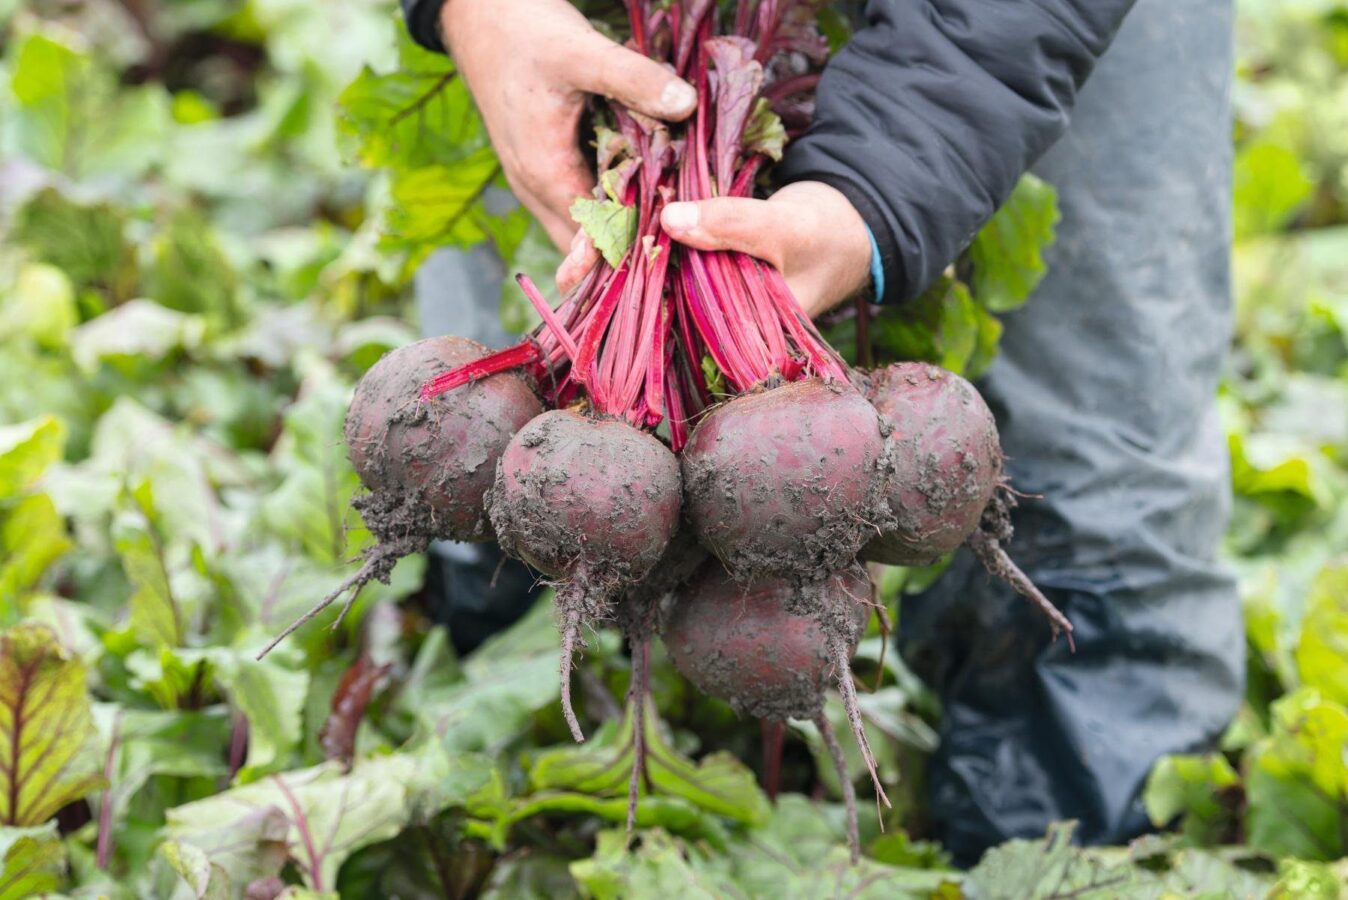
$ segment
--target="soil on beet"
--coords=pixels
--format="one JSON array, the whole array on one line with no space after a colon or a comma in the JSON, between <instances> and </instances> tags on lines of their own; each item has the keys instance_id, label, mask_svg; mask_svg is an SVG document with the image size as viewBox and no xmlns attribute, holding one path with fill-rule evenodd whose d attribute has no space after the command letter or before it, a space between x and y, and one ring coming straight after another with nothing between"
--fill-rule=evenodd
<instances>
[{"instance_id":1,"label":"soil on beet","mask_svg":"<svg viewBox=\"0 0 1348 900\"><path fill-rule=\"evenodd\" d=\"M475 542L493 537L483 501L494 480L496 463L515 432L542 411L540 400L524 379L512 373L499 374L428 401L418 397L421 384L435 376L488 354L487 347L456 336L424 340L387 354L359 381L346 422L345 436L352 462L369 493L357 505L371 531L384 540L411 535Z\"/></svg>"},{"instance_id":2,"label":"soil on beet","mask_svg":"<svg viewBox=\"0 0 1348 900\"><path fill-rule=\"evenodd\" d=\"M806 581L822 579L851 562L866 541L878 533L884 516L883 487L889 465L884 428L874 408L850 386L808 380L742 396L711 411L696 427L682 456L687 515L701 541L742 582L769 575L787 575Z\"/></svg>"},{"instance_id":3,"label":"soil on beet","mask_svg":"<svg viewBox=\"0 0 1348 900\"><path fill-rule=\"evenodd\" d=\"M682 483L676 457L657 439L618 420L589 418L570 411L553 410L534 419L520 431L501 459L489 505L491 518L503 548L545 574L557 578L586 578L594 587L614 590L638 582L659 562L678 526Z\"/></svg>"},{"instance_id":4,"label":"soil on beet","mask_svg":"<svg viewBox=\"0 0 1348 900\"><path fill-rule=\"evenodd\" d=\"M837 664L834 653L838 637L852 650L863 632L870 610L871 584L864 568L855 563L819 582L806 584L784 579L763 579L747 587L737 583L712 559L672 601L662 636L677 668L701 691L727 700L739 714L774 720L814 718L823 707L825 691Z\"/></svg>"},{"instance_id":5,"label":"soil on beet","mask_svg":"<svg viewBox=\"0 0 1348 900\"><path fill-rule=\"evenodd\" d=\"M687 527L681 527L670 541L660 560L642 580L623 591L616 602L614 616L617 626L631 643L655 637L662 629L667 605L666 601L689 582L710 556Z\"/></svg>"},{"instance_id":6,"label":"soil on beet","mask_svg":"<svg viewBox=\"0 0 1348 900\"><path fill-rule=\"evenodd\" d=\"M864 559L893 565L928 565L956 548L977 529L994 490L1003 480L1003 460L995 420L980 394L968 381L938 367L919 363L900 363L875 372L871 376L868 397L892 431L888 439L893 467L887 492L888 512L892 519L884 534L871 540L862 552Z\"/></svg>"},{"instance_id":7,"label":"soil on beet","mask_svg":"<svg viewBox=\"0 0 1348 900\"><path fill-rule=\"evenodd\" d=\"M498 462L496 481L488 501L491 520L504 551L559 581L554 601L562 637L560 678L564 716L577 742L584 739L571 703L570 674L573 651L584 644L580 630L610 617L617 594L642 580L661 559L678 528L681 502L681 478L677 459L661 441L618 420L593 418L567 410L552 410L534 419L515 436Z\"/></svg>"}]
</instances>

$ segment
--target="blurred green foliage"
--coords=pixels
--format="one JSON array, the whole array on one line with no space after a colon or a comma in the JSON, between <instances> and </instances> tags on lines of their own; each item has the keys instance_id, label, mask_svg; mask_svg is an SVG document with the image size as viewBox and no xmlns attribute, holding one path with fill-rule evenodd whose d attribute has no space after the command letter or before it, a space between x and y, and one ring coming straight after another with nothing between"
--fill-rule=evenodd
<instances>
[{"instance_id":1,"label":"blurred green foliage","mask_svg":"<svg viewBox=\"0 0 1348 900\"><path fill-rule=\"evenodd\" d=\"M640 806L638 847L623 849L624 796L603 773L623 770L632 730L619 705L630 672L616 636L599 635L583 661L584 707L594 721L591 743L573 747L557 711L557 646L546 604L470 658L458 661L418 599L422 562L406 559L388 585L370 585L341 629L307 628L262 663L253 658L269 636L340 582L370 537L349 505L358 485L339 438L351 384L386 350L415 338L407 278L434 245L491 241L512 266L546 277L557 257L525 214L502 200L500 172L470 100L448 61L411 46L384 0L178 0L172 3L0 2L0 631L0 723L21 747L44 747L48 762L0 765L0 833L0 899L57 891L85 897L648 896L1339 896L1348 803L1348 269L1348 6L1329 0L1241 0L1235 246L1238 322L1223 398L1237 507L1227 545L1246 601L1251 672L1248 702L1218 755L1163 760L1144 797L1153 818L1173 831L1126 848L1076 851L1067 826L996 850L972 873L951 872L940 849L922 840L921 758L935 747L933 699L875 634L861 644L858 673L881 687L862 701L896 806L884 826L863 815L866 859L848 868L835 782L812 727L792 725L780 803L768 805L744 762L758 760L758 729L692 691L658 658L650 739L662 757ZM872 322L886 350L977 372L995 353L999 313L1027 301L1056 216L1050 187L1027 180L962 261L907 319ZM377 672L371 704L335 717L351 670ZM507 291L502 315L522 329L533 312ZM325 727L351 735L345 750L324 738Z\"/></svg>"}]
</instances>

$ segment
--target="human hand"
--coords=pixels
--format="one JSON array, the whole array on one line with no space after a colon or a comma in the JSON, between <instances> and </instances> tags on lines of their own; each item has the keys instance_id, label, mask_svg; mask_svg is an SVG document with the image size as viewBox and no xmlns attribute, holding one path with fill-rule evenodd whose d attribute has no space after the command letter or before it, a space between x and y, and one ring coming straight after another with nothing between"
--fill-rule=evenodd
<instances>
[{"instance_id":1,"label":"human hand","mask_svg":"<svg viewBox=\"0 0 1348 900\"><path fill-rule=\"evenodd\" d=\"M765 261L778 268L802 309L813 319L868 286L872 248L864 220L843 194L827 184L806 181L787 185L767 200L744 198L722 198L670 204L663 209L661 225L675 241L700 250L736 250ZM577 280L585 273L578 259L588 252L584 241L577 241L577 247L559 271L559 284L563 273L571 272ZM562 284L564 292L572 285Z\"/></svg>"},{"instance_id":2,"label":"human hand","mask_svg":"<svg viewBox=\"0 0 1348 900\"><path fill-rule=\"evenodd\" d=\"M696 90L660 64L601 35L568 0L446 0L441 13L441 26L446 45L476 102L511 189L537 219L560 249L568 250L577 229L568 212L575 198L590 195L595 179L579 150L578 131L586 93L602 94L650 117L676 122L690 115L697 103Z\"/></svg>"}]
</instances>

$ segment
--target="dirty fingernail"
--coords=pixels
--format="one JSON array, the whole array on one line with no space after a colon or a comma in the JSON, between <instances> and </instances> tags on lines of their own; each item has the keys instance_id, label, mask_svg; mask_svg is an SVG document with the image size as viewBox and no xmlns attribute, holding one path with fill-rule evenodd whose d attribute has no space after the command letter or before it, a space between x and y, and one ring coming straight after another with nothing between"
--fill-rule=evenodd
<instances>
[{"instance_id":1,"label":"dirty fingernail","mask_svg":"<svg viewBox=\"0 0 1348 900\"><path fill-rule=\"evenodd\" d=\"M673 80L666 84L661 94L661 106L666 115L675 116L685 115L693 109L697 101L697 91L689 84L681 80Z\"/></svg>"},{"instance_id":2,"label":"dirty fingernail","mask_svg":"<svg viewBox=\"0 0 1348 900\"><path fill-rule=\"evenodd\" d=\"M683 202L669 204L663 212L662 221L667 229L674 232L687 232L697 227L700 219L700 210L697 203Z\"/></svg>"}]
</instances>

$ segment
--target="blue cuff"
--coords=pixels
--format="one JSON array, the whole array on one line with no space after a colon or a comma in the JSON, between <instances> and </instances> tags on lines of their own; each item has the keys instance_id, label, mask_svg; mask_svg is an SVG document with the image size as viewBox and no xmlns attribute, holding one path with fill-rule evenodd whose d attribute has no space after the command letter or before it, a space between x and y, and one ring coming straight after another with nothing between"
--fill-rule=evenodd
<instances>
[{"instance_id":1,"label":"blue cuff","mask_svg":"<svg viewBox=\"0 0 1348 900\"><path fill-rule=\"evenodd\" d=\"M871 228L866 226L867 233L872 251L870 269L873 294L873 302L877 303L881 302L885 295L885 275L883 261L879 245Z\"/></svg>"}]
</instances>

